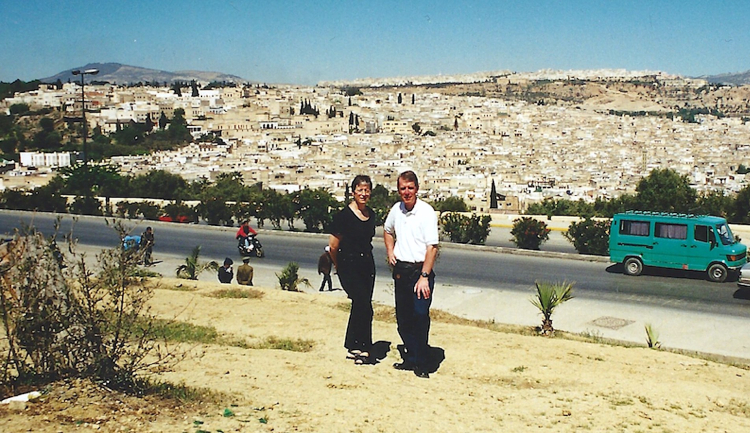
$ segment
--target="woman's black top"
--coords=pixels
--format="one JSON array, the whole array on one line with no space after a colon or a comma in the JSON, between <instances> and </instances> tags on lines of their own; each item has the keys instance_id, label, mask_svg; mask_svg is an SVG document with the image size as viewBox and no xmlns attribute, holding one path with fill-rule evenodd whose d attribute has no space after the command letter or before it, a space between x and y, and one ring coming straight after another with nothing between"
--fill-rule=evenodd
<instances>
[{"instance_id":1,"label":"woman's black top","mask_svg":"<svg viewBox=\"0 0 750 433\"><path fill-rule=\"evenodd\" d=\"M362 254L371 255L372 251L372 239L375 234L375 215L373 210L368 207L366 208L369 216L368 220L364 221L359 219L354 213L348 205L333 217L330 233L335 235L340 239L339 250L343 255L360 255Z\"/></svg>"}]
</instances>

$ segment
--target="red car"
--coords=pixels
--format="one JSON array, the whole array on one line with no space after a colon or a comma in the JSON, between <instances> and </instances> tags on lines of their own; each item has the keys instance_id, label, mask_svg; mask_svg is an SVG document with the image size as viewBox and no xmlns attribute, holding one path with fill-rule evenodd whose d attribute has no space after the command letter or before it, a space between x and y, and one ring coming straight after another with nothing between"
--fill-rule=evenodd
<instances>
[{"instance_id":1,"label":"red car","mask_svg":"<svg viewBox=\"0 0 750 433\"><path fill-rule=\"evenodd\" d=\"M162 215L158 217L158 221L169 222L186 223L190 223L191 221L189 217L184 215L178 215L178 216L174 218L168 215Z\"/></svg>"}]
</instances>

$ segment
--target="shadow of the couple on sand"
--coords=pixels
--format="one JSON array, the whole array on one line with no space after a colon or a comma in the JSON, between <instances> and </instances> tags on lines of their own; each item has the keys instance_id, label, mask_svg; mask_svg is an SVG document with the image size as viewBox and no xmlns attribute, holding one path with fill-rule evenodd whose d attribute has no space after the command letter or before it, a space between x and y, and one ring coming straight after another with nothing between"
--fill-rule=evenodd
<instances>
[{"instance_id":1,"label":"shadow of the couple on sand","mask_svg":"<svg viewBox=\"0 0 750 433\"><path fill-rule=\"evenodd\" d=\"M441 364L445 359L445 352L443 348L437 347L429 346L429 358L428 363L425 370L429 373L435 373L439 369ZM402 359L406 359L406 347L402 344L397 345L397 349L399 352Z\"/></svg>"},{"instance_id":2,"label":"shadow of the couple on sand","mask_svg":"<svg viewBox=\"0 0 750 433\"><path fill-rule=\"evenodd\" d=\"M378 364L385 359L391 348L391 342L382 340L373 343L367 363L373 365ZM439 347L435 347L429 346L429 359L427 367L427 373L435 373L439 368L441 364L445 359L445 353L443 349ZM406 359L406 350L404 344L400 344L396 346L402 359Z\"/></svg>"},{"instance_id":3,"label":"shadow of the couple on sand","mask_svg":"<svg viewBox=\"0 0 750 433\"><path fill-rule=\"evenodd\" d=\"M360 358L360 361L356 363L373 365L378 364L385 358L390 350L390 341L381 341L374 342L371 348L369 353L369 357L365 359Z\"/></svg>"}]
</instances>

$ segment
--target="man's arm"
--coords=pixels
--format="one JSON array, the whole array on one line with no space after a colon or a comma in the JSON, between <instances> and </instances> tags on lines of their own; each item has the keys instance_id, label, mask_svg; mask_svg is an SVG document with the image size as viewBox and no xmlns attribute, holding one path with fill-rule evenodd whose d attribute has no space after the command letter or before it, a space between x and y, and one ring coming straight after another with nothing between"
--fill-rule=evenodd
<instances>
[{"instance_id":1,"label":"man's arm","mask_svg":"<svg viewBox=\"0 0 750 433\"><path fill-rule=\"evenodd\" d=\"M384 230L384 241L387 254L388 263L394 267L396 263L396 258L394 253L395 241L395 237L390 233Z\"/></svg>"},{"instance_id":2,"label":"man's arm","mask_svg":"<svg viewBox=\"0 0 750 433\"><path fill-rule=\"evenodd\" d=\"M437 255L438 250L437 245L428 245L422 269L422 273L431 274ZM418 297L416 298L427 299L431 296L428 277L420 276L420 277L415 286L414 290Z\"/></svg>"}]
</instances>

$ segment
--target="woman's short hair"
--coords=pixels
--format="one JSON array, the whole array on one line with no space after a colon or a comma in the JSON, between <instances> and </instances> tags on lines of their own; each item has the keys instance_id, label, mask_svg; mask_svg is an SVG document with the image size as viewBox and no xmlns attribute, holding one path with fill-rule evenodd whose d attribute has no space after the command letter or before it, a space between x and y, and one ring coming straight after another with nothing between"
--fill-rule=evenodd
<instances>
[{"instance_id":1,"label":"woman's short hair","mask_svg":"<svg viewBox=\"0 0 750 433\"><path fill-rule=\"evenodd\" d=\"M371 191L373 187L372 182L369 176L367 175L356 175L351 184L351 190L353 192L359 184L367 184Z\"/></svg>"}]
</instances>

